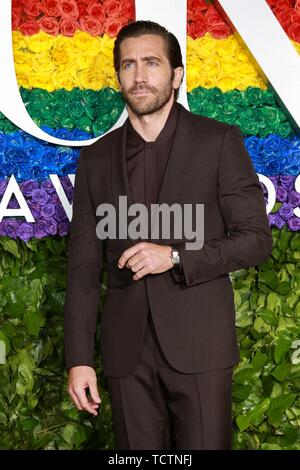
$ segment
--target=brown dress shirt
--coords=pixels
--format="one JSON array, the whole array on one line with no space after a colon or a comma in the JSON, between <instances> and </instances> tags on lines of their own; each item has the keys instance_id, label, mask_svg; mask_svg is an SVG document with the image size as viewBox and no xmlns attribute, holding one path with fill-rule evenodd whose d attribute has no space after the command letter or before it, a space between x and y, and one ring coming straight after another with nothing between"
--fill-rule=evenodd
<instances>
[{"instance_id":1,"label":"brown dress shirt","mask_svg":"<svg viewBox=\"0 0 300 470\"><path fill-rule=\"evenodd\" d=\"M133 127L129 119L127 121L126 150L126 160L128 179L131 192L134 203L142 203L146 205L150 214L151 204L157 204L161 184L166 169L174 138L179 110L178 103L174 101L165 124L155 141L149 142L145 141ZM181 264L173 269L178 273L182 273L182 268Z\"/></svg>"}]
</instances>

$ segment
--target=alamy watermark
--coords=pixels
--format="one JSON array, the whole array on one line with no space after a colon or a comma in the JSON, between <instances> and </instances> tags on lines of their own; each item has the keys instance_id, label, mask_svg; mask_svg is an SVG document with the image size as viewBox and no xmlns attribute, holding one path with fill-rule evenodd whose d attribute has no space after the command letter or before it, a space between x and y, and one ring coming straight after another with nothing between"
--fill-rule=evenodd
<instances>
[{"instance_id":1,"label":"alamy watermark","mask_svg":"<svg viewBox=\"0 0 300 470\"><path fill-rule=\"evenodd\" d=\"M140 238L145 239L157 239L161 237L163 239L180 239L184 236L188 240L194 240L191 242L185 242L185 249L190 250L201 249L204 243L204 204L192 203L183 204L175 203L168 205L167 203L155 204L151 204L150 219L147 206L141 203L135 203L127 206L127 195L119 195L118 216L118 222L116 209L113 204L107 203L103 203L98 206L95 214L103 218L97 223L96 230L96 234L99 239L126 239L129 237L135 240ZM195 209L195 228L193 231L193 206ZM173 216L173 233L171 236L171 213ZM136 216L128 225L128 216ZM150 234L149 231L149 219L150 221ZM117 234L117 224L118 226L118 237Z\"/></svg>"}]
</instances>

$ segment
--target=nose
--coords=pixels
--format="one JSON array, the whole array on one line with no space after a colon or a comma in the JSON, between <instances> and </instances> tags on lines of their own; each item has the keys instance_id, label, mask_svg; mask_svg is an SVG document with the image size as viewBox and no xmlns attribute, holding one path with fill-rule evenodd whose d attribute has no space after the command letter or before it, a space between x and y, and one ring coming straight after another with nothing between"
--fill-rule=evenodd
<instances>
[{"instance_id":1,"label":"nose","mask_svg":"<svg viewBox=\"0 0 300 470\"><path fill-rule=\"evenodd\" d=\"M139 63L137 62L136 64L134 77L136 82L138 83L147 81L146 80L146 68L144 63Z\"/></svg>"}]
</instances>

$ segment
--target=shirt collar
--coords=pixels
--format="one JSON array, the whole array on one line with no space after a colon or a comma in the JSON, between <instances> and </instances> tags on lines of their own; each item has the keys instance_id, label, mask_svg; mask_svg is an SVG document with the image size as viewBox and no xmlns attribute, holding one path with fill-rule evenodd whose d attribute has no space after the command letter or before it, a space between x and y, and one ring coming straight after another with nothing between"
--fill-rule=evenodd
<instances>
[{"instance_id":1,"label":"shirt collar","mask_svg":"<svg viewBox=\"0 0 300 470\"><path fill-rule=\"evenodd\" d=\"M172 135L176 128L177 120L179 109L178 103L175 100L171 108L164 126L161 130L155 141L150 144L158 144L172 136ZM127 131L128 143L138 144L142 144L144 145L150 142L146 142L142 137L133 127L131 123L129 118L127 118Z\"/></svg>"}]
</instances>

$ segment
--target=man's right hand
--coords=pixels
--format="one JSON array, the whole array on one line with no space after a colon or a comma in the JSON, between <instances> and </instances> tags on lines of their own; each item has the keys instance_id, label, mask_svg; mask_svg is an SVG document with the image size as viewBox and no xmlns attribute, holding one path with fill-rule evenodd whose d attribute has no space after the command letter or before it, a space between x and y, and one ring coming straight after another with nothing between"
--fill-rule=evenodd
<instances>
[{"instance_id":1,"label":"man's right hand","mask_svg":"<svg viewBox=\"0 0 300 470\"><path fill-rule=\"evenodd\" d=\"M77 408L78 409L87 411L93 415L97 416L97 410L96 410L101 402L101 399L97 387L97 381L96 374L93 368L89 366L76 366L69 369L68 378L68 392ZM85 389L88 388L91 396L90 400L87 398Z\"/></svg>"}]
</instances>

